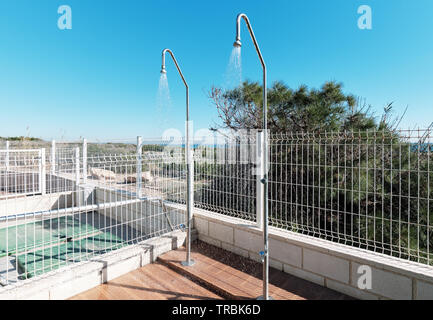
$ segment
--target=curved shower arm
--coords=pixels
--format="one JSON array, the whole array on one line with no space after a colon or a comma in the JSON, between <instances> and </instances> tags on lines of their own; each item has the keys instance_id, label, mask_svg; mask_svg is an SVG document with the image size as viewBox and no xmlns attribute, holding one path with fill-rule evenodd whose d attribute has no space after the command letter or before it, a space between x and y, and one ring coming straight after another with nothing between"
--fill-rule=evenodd
<instances>
[{"instance_id":1,"label":"curved shower arm","mask_svg":"<svg viewBox=\"0 0 433 320\"><path fill-rule=\"evenodd\" d=\"M165 56L166 52L168 52L172 58L186 88L186 120L189 121L189 87L185 79L177 61L173 53L170 49L166 48L162 51L162 60L161 73L166 73L165 62ZM187 134L188 136L188 131Z\"/></svg>"},{"instance_id":2,"label":"curved shower arm","mask_svg":"<svg viewBox=\"0 0 433 320\"><path fill-rule=\"evenodd\" d=\"M251 38L253 42L259 58L263 69L263 128L266 136L267 124L267 75L266 66L258 44L256 39L248 17L244 13L240 13L237 17L236 22L236 40L234 44L235 47L241 47L240 34L240 27L241 19L244 19L249 31Z\"/></svg>"},{"instance_id":3,"label":"curved shower arm","mask_svg":"<svg viewBox=\"0 0 433 320\"><path fill-rule=\"evenodd\" d=\"M241 13L237 15L236 24L236 37L235 46L240 46L241 44L240 39L241 41L240 33L240 29L241 19L244 19L245 22L249 31L251 38L253 42L258 55L261 63L264 70L266 70L266 66L262 55L258 44L255 37L252 27L248 18L245 13Z\"/></svg>"},{"instance_id":4,"label":"curved shower arm","mask_svg":"<svg viewBox=\"0 0 433 320\"><path fill-rule=\"evenodd\" d=\"M165 74L165 53L168 52L172 58L179 73L186 87L188 88L188 85L185 79L177 61L173 53L170 49L167 48L162 51L162 63L161 72L164 72Z\"/></svg>"}]
</instances>

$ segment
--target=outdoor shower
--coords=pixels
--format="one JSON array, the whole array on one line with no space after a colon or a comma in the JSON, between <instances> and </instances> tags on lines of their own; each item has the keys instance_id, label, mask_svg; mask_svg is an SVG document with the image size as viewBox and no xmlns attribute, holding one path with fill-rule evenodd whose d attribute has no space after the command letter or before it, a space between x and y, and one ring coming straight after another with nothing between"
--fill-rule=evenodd
<instances>
[{"instance_id":1,"label":"outdoor shower","mask_svg":"<svg viewBox=\"0 0 433 320\"><path fill-rule=\"evenodd\" d=\"M264 249L262 253L263 261L263 296L259 299L269 300L269 294L268 286L269 276L269 260L268 237L268 171L267 173L268 165L267 127L267 91L266 70L266 66L248 18L243 12L237 16L236 23L236 38L233 47L241 47L240 28L241 20L243 19L247 26L256 50L263 70L263 123L262 125L264 142L263 157L262 165L264 169L263 179L261 181L263 185L263 205L262 209L263 225L263 231Z\"/></svg>"},{"instance_id":2,"label":"outdoor shower","mask_svg":"<svg viewBox=\"0 0 433 320\"><path fill-rule=\"evenodd\" d=\"M162 51L162 59L161 74L166 74L165 59L165 54L168 52L172 58L179 73L186 88L186 141L185 145L187 172L187 195L186 199L187 209L187 229L186 252L186 260L181 263L185 266L190 266L194 264L194 262L191 258L191 230L193 201L194 197L193 188L193 171L191 167L193 159L192 154L190 140L191 136L190 132L189 113L189 88L177 61L173 53L170 49L167 48Z\"/></svg>"}]
</instances>

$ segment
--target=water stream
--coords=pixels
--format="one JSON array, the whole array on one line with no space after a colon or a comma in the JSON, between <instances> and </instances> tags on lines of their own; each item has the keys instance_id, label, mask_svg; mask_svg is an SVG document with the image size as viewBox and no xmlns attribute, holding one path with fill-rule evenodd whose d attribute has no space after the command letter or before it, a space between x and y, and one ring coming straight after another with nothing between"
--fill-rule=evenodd
<instances>
[{"instance_id":1,"label":"water stream","mask_svg":"<svg viewBox=\"0 0 433 320\"><path fill-rule=\"evenodd\" d=\"M169 113L170 115L172 105L171 101L167 75L166 73L161 73L160 76L157 97L157 104L158 122L162 127L166 127L168 123Z\"/></svg>"},{"instance_id":2,"label":"water stream","mask_svg":"<svg viewBox=\"0 0 433 320\"><path fill-rule=\"evenodd\" d=\"M231 53L229 62L226 70L225 77L225 82L224 86L226 90L228 89L232 89L238 87L242 84L242 75L241 52L241 47L233 47L233 49Z\"/></svg>"}]
</instances>

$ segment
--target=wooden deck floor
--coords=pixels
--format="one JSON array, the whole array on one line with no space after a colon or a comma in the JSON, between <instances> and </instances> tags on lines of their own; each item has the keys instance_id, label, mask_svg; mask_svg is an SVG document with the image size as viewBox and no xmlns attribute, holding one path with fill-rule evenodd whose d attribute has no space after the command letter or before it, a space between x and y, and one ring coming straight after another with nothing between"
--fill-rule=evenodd
<instances>
[{"instance_id":1,"label":"wooden deck floor","mask_svg":"<svg viewBox=\"0 0 433 320\"><path fill-rule=\"evenodd\" d=\"M221 296L229 299L244 300L255 299L262 295L262 265L219 248L202 243L199 246L195 245L192 248L192 258L195 262L194 266L185 267L181 263L185 258L185 252L184 248L170 251L160 256L158 260L183 274L204 284L205 287L210 288L215 292L219 292ZM275 300L352 300L352 298L330 289L296 277L270 267L269 272L269 294Z\"/></svg>"},{"instance_id":2,"label":"wooden deck floor","mask_svg":"<svg viewBox=\"0 0 433 320\"><path fill-rule=\"evenodd\" d=\"M70 299L74 300L133 300L137 299L144 300L186 299L190 300L219 299L227 298L232 299L254 299L262 294L262 285L261 276L262 268L261 264L199 241L192 245L192 257L195 261L194 265L186 268L180 264L185 258L185 249L182 248L168 252L159 257L157 262L136 270L76 296ZM273 299L280 300L338 300L353 299L345 295L274 269L270 268L269 278L270 282L269 291Z\"/></svg>"},{"instance_id":3,"label":"wooden deck floor","mask_svg":"<svg viewBox=\"0 0 433 320\"><path fill-rule=\"evenodd\" d=\"M173 299L182 300L197 300L220 299L220 297L169 268L157 262L138 269L92 289L72 297L70 300L169 300Z\"/></svg>"}]
</instances>

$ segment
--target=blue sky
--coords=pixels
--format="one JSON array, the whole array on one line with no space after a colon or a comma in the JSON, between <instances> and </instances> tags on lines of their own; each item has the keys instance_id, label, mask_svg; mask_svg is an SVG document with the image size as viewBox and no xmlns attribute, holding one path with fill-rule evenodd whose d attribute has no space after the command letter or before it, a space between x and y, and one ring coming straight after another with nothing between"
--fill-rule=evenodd
<instances>
[{"instance_id":1,"label":"blue sky","mask_svg":"<svg viewBox=\"0 0 433 320\"><path fill-rule=\"evenodd\" d=\"M365 98L379 116L384 104L394 101L396 115L410 106L401 126L405 128L426 127L433 119L433 18L433 0L376 0L232 1L158 1L46 0L42 1L6 0L0 2L0 101L1 115L0 136L29 135L50 139L76 139L80 137L91 139L125 139L141 135L151 137L159 136L168 126L184 130L184 88L171 61L166 60L172 103L171 107L160 110L156 107L161 50L167 46L173 50L190 85L191 114L195 129L206 128L217 119L217 112L206 95L211 85L222 85L235 36L235 20L237 13L244 12L249 16L268 67L268 84L280 79L295 89L302 83L315 88L330 80L343 82L345 92ZM261 81L261 68L244 24L242 24L242 66L244 79ZM357 8L363 4L369 5L373 12L373 30L360 30L357 26L358 15ZM72 30L59 30L57 26L57 7L65 4L72 8Z\"/></svg>"}]
</instances>

